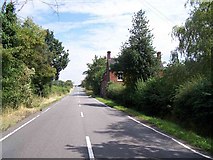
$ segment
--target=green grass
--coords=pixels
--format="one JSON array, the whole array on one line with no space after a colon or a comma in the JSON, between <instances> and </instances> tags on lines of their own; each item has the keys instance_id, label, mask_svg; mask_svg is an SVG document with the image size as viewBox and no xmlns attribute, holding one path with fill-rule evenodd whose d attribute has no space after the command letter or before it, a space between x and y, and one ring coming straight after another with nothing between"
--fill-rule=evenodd
<instances>
[{"instance_id":1,"label":"green grass","mask_svg":"<svg viewBox=\"0 0 213 160\"><path fill-rule=\"evenodd\" d=\"M213 154L212 141L213 143L212 139L208 138L202 137L191 131L184 129L177 124L174 123L166 120L164 120L157 118L144 115L144 114L133 109L127 108L118 104L112 100L108 99L100 98L101 97L96 97L96 99L104 103L109 106L114 108L120 111L126 112L128 114L143 122L153 126L153 125L158 128L162 131L172 136L182 140L189 144L190 145L201 149L211 153L212 154Z\"/></svg>"}]
</instances>

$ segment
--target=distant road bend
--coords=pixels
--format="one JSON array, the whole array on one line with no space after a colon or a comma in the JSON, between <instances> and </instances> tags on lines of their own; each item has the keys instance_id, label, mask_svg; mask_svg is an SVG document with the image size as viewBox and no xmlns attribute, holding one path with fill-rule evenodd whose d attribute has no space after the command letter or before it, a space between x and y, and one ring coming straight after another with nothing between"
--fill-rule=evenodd
<instances>
[{"instance_id":1,"label":"distant road bend","mask_svg":"<svg viewBox=\"0 0 213 160\"><path fill-rule=\"evenodd\" d=\"M34 114L2 134L1 142L2 144L2 157L5 158L84 158L88 159L99 158L148 158L152 159L169 158L192 158L207 159L211 157L196 151L183 144L177 140L150 127L145 125L124 113L104 105L93 98L86 96L82 88L76 87L71 94L63 98L62 100L55 103L45 109L41 112Z\"/></svg>"}]
</instances>

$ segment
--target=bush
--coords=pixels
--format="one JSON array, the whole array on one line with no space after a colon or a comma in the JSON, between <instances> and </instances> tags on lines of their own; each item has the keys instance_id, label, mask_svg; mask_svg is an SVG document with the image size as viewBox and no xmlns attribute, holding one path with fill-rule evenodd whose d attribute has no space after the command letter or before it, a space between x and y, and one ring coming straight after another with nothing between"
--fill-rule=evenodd
<instances>
[{"instance_id":1,"label":"bush","mask_svg":"<svg viewBox=\"0 0 213 160\"><path fill-rule=\"evenodd\" d=\"M126 87L123 93L123 105L125 105L127 107L138 109L137 107L137 103L134 102L136 102L135 97L135 92L134 87Z\"/></svg>"},{"instance_id":2,"label":"bush","mask_svg":"<svg viewBox=\"0 0 213 160\"><path fill-rule=\"evenodd\" d=\"M70 91L70 87L65 86L61 86L53 85L51 89L51 94L61 95L64 94L68 93Z\"/></svg>"},{"instance_id":3,"label":"bush","mask_svg":"<svg viewBox=\"0 0 213 160\"><path fill-rule=\"evenodd\" d=\"M165 96L165 92L163 83L165 82L159 77L154 77L156 78L152 78L148 79L145 83L143 80L138 80L137 84L136 82L135 98L135 102L138 106L138 109L149 115L162 117L170 113L170 109L168 103L168 97Z\"/></svg>"},{"instance_id":4,"label":"bush","mask_svg":"<svg viewBox=\"0 0 213 160\"><path fill-rule=\"evenodd\" d=\"M1 81L2 85L2 95L3 109L7 107L16 108L22 104L26 106L30 106L32 101L32 92L30 84L31 84L31 78L34 73L34 71L30 69L22 62L12 57L11 52L10 50L5 50L5 48L2 52L2 61L3 59L2 66L2 77Z\"/></svg>"},{"instance_id":5,"label":"bush","mask_svg":"<svg viewBox=\"0 0 213 160\"><path fill-rule=\"evenodd\" d=\"M109 83L107 87L107 97L117 101L122 102L124 93L125 87L123 84L115 83Z\"/></svg>"},{"instance_id":6,"label":"bush","mask_svg":"<svg viewBox=\"0 0 213 160\"><path fill-rule=\"evenodd\" d=\"M211 123L210 125L211 117L213 117L213 101L212 97L213 91L211 81L201 76L198 76L184 83L184 84L179 86L176 93L174 101L175 106L174 113L181 122L183 124L187 127L194 129L198 132L205 134L210 134L212 130L213 129Z\"/></svg>"}]
</instances>

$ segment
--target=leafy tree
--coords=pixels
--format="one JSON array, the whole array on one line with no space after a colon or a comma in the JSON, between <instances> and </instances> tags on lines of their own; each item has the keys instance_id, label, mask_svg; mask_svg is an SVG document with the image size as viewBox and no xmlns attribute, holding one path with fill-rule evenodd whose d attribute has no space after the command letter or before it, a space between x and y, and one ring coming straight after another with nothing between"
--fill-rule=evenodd
<instances>
[{"instance_id":1,"label":"leafy tree","mask_svg":"<svg viewBox=\"0 0 213 160\"><path fill-rule=\"evenodd\" d=\"M71 88L73 87L73 82L71 80L67 80L65 83L65 85Z\"/></svg>"},{"instance_id":2,"label":"leafy tree","mask_svg":"<svg viewBox=\"0 0 213 160\"><path fill-rule=\"evenodd\" d=\"M189 1L192 8L190 15L183 26L174 26L173 31L172 37L179 39L179 44L172 56L176 58L176 62L178 61L177 58L179 54L185 58L180 67L176 64L172 64L173 66L177 66L176 71L178 71L181 78L182 83L176 84L176 88L175 93L173 100L174 106L174 113L177 118L183 123L182 119L187 120L184 125L201 133L201 130L196 130L202 126L204 132L201 134L208 135L208 130L210 133L212 129L207 123L212 114L212 78L209 76L212 76L212 67L213 35L213 2L208 1L204 2L198 1ZM171 76L178 75L172 69ZM167 81L174 86L174 81Z\"/></svg>"},{"instance_id":3,"label":"leafy tree","mask_svg":"<svg viewBox=\"0 0 213 160\"><path fill-rule=\"evenodd\" d=\"M2 9L0 13L0 17L2 26L0 29L1 40L0 49L1 50L0 55L1 59L0 60L2 75L0 80L3 87L1 91L3 102L3 108L7 106L17 108L21 103L27 106L31 105L33 94L33 90L37 95L46 96L50 90L51 85L54 78L56 74L56 68L59 74L60 66L64 69L67 65L68 53L62 50L61 54L57 57L54 52L51 52L45 40L46 36L46 31L34 23L30 18L26 19L23 24L20 22L15 13L15 7L13 2L8 3L8 5L6 0L3 4ZM61 42L55 39L57 42L59 47L63 48ZM58 63L55 65L53 65L53 61ZM69 91L68 87L64 88ZM54 67L58 65L59 67Z\"/></svg>"},{"instance_id":4,"label":"leafy tree","mask_svg":"<svg viewBox=\"0 0 213 160\"><path fill-rule=\"evenodd\" d=\"M192 12L191 10L190 16L186 21L184 26L175 26L173 29L173 37L178 39L179 40L179 44L176 50L177 50L176 54L180 53L183 57L184 56L187 63L194 66L194 72L200 71L209 75L211 66L211 51L213 44L213 2L208 1L210 2L195 3L191 3L193 8Z\"/></svg>"},{"instance_id":5,"label":"leafy tree","mask_svg":"<svg viewBox=\"0 0 213 160\"><path fill-rule=\"evenodd\" d=\"M155 53L154 48L152 45L152 41L153 35L152 35L150 30L148 27L148 21L145 16L145 12L141 10L135 14L132 21L132 29L130 29L130 36L128 42L126 42L123 46L121 50L121 54L119 56L117 60L117 63L113 68L118 71L121 70L124 72L124 79L125 83L129 86L134 86L138 79L142 79L141 78L145 81L154 74L155 69L157 62L157 60L154 55Z\"/></svg>"},{"instance_id":6,"label":"leafy tree","mask_svg":"<svg viewBox=\"0 0 213 160\"><path fill-rule=\"evenodd\" d=\"M100 94L101 83L102 77L106 69L106 58L101 58L103 57L98 58L96 55L94 59L93 58L93 63L91 64L87 64L88 70L83 73L84 74L86 74L86 79L85 77L84 85L87 87L85 88L89 88L91 87L92 91L93 89L94 94Z\"/></svg>"},{"instance_id":7,"label":"leafy tree","mask_svg":"<svg viewBox=\"0 0 213 160\"><path fill-rule=\"evenodd\" d=\"M48 58L52 55L51 54L48 50L48 46L45 42L45 38L46 34L45 30L40 27L34 23L31 19L27 19L19 29L17 30L18 40L20 47L19 51L14 56L18 59L24 62L30 69L34 69L35 70L35 74L32 78L33 87L36 94L43 96L47 95L48 93L48 89L50 92L50 88L51 82L54 77L56 72L54 68L51 65Z\"/></svg>"},{"instance_id":8,"label":"leafy tree","mask_svg":"<svg viewBox=\"0 0 213 160\"><path fill-rule=\"evenodd\" d=\"M3 48L7 48L14 47L16 43L16 33L15 29L17 25L16 26L17 20L17 18L15 12L14 4L12 3L6 4L6 2L4 2L0 15L1 23L2 27L1 28L1 39L3 47Z\"/></svg>"},{"instance_id":9,"label":"leafy tree","mask_svg":"<svg viewBox=\"0 0 213 160\"><path fill-rule=\"evenodd\" d=\"M2 36L2 45L0 45L1 53L0 57L3 59L1 59L2 69L2 77L1 82L3 87L2 88L3 93L2 94L3 104L3 108L6 106L10 106L14 108L17 108L19 104L31 105L30 104L32 99L32 93L30 85L31 83L31 78L34 73L32 69L31 71L21 60L16 59L16 57L14 57L15 53L18 53L19 49L17 41L17 29L19 26L15 12L14 4L12 3L6 4L6 1L3 5L0 15L2 22L1 34Z\"/></svg>"},{"instance_id":10,"label":"leafy tree","mask_svg":"<svg viewBox=\"0 0 213 160\"><path fill-rule=\"evenodd\" d=\"M3 103L3 107L8 106L12 106L10 107L16 108L21 104L28 106L32 103L32 98L31 79L34 73L34 71L29 69L22 61L18 60L12 56L11 51L12 53L13 49L9 50L10 49L2 49L2 59L3 61L2 66L2 70L3 76L2 83L3 95L2 93Z\"/></svg>"},{"instance_id":11,"label":"leafy tree","mask_svg":"<svg viewBox=\"0 0 213 160\"><path fill-rule=\"evenodd\" d=\"M55 80L58 80L59 78L59 74L61 70L65 69L68 64L69 60L68 56L69 56L68 50L66 51L64 51L64 47L62 46L62 42L58 42L60 41L55 38L54 39L54 35L52 31L47 30L46 33L45 41L48 46L49 50L52 54L49 58L51 65L56 69Z\"/></svg>"}]
</instances>

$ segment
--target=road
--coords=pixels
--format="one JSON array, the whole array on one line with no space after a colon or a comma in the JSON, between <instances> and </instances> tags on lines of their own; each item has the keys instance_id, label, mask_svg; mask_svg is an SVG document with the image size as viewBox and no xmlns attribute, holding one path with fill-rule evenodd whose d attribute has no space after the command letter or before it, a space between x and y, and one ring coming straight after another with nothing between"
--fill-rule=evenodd
<instances>
[{"instance_id":1,"label":"road","mask_svg":"<svg viewBox=\"0 0 213 160\"><path fill-rule=\"evenodd\" d=\"M98 158L149 158L153 159L164 158L204 158L204 155L188 148L178 141L154 129L144 125L138 121L129 116L124 113L105 106L93 98L86 96L82 89L76 87L71 94L67 96L38 113L32 115L7 131L3 133L1 140L2 146L2 154L3 158L85 158L89 159Z\"/></svg>"}]
</instances>

